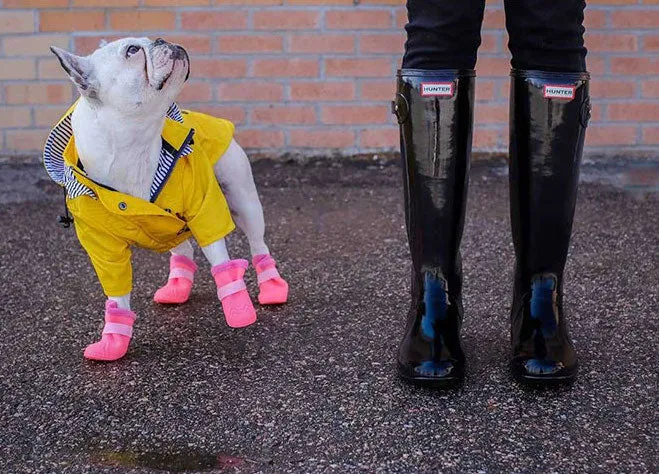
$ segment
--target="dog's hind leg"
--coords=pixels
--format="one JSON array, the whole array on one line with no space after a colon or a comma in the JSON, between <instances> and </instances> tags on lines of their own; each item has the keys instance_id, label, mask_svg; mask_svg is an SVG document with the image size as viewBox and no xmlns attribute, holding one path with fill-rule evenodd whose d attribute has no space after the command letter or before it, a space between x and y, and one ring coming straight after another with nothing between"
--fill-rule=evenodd
<instances>
[{"instance_id":1,"label":"dog's hind leg","mask_svg":"<svg viewBox=\"0 0 659 474\"><path fill-rule=\"evenodd\" d=\"M264 304L278 304L285 303L288 298L288 284L278 273L275 261L271 256L264 239L265 227L262 207L254 181L249 160L244 151L236 141L232 140L227 150L215 166L215 174L224 193L235 223L245 234L248 240L252 256L252 262L257 272L259 287L259 303Z\"/></svg>"},{"instance_id":2,"label":"dog's hind leg","mask_svg":"<svg viewBox=\"0 0 659 474\"><path fill-rule=\"evenodd\" d=\"M167 283L156 291L154 295L154 301L163 304L178 304L185 303L189 298L194 280L194 275L198 266L193 262L194 250L188 239L171 250L170 265L170 270Z\"/></svg>"},{"instance_id":3,"label":"dog's hind leg","mask_svg":"<svg viewBox=\"0 0 659 474\"><path fill-rule=\"evenodd\" d=\"M242 259L230 260L226 246L225 239L220 239L212 244L202 247L202 251L212 266L211 271L217 286L217 293L222 305L227 324L231 327L238 328L250 325L256 321L256 314L243 278L248 265L247 261Z\"/></svg>"}]
</instances>

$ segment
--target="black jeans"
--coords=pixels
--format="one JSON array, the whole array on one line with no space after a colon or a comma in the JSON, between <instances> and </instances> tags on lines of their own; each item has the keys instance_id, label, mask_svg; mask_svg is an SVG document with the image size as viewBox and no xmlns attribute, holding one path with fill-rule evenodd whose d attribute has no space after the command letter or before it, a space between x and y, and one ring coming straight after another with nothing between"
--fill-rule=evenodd
<instances>
[{"instance_id":1,"label":"black jeans","mask_svg":"<svg viewBox=\"0 0 659 474\"><path fill-rule=\"evenodd\" d=\"M584 0L505 0L506 27L509 35L509 48L512 54L512 67L517 69L568 72L586 72L583 21ZM407 0L409 22L405 28L408 34L403 61L403 68L434 70L439 69L473 69L476 63L477 50L481 42L480 32L486 0Z\"/></svg>"}]
</instances>

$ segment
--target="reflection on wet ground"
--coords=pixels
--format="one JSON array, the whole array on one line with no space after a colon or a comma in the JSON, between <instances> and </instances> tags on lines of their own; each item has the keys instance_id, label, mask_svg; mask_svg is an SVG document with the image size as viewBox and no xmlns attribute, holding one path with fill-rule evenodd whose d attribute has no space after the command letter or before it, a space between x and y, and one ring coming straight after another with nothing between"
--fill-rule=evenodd
<instances>
[{"instance_id":1,"label":"reflection on wet ground","mask_svg":"<svg viewBox=\"0 0 659 474\"><path fill-rule=\"evenodd\" d=\"M582 165L580 177L581 181L587 183L609 185L640 198L659 192L659 162L632 162L626 161L622 162L603 163L601 162L589 162ZM495 165L492 169L496 175L507 175L508 171L507 166L503 165Z\"/></svg>"},{"instance_id":2,"label":"reflection on wet ground","mask_svg":"<svg viewBox=\"0 0 659 474\"><path fill-rule=\"evenodd\" d=\"M159 471L178 472L203 472L223 470L231 471L241 466L246 461L241 458L224 454L217 454L200 452L189 450L170 449L162 452L108 451L97 452L91 455L90 464L96 467L143 468Z\"/></svg>"}]
</instances>

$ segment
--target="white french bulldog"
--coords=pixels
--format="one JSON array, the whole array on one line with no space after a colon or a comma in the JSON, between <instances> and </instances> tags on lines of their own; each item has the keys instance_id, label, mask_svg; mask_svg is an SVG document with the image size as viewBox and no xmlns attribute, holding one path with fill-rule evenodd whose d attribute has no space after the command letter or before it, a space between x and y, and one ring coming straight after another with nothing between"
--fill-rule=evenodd
<instances>
[{"instance_id":1,"label":"white french bulldog","mask_svg":"<svg viewBox=\"0 0 659 474\"><path fill-rule=\"evenodd\" d=\"M65 169L57 180L67 189L67 206L74 216L74 224L81 244L87 250L107 296L104 331L101 341L86 347L85 357L95 360L116 360L126 355L135 315L130 308L131 271L129 249L132 244L171 252L169 281L153 297L159 303L184 303L189 297L196 267L193 261L193 248L187 237L195 236L211 266L227 321L231 327L242 327L255 322L256 315L243 280L247 260L230 260L224 237L233 227L233 221L247 235L259 284L261 304L279 304L287 301L289 287L279 274L264 239L264 218L248 158L233 136L233 125L227 121L190 111L180 111L174 102L190 73L190 60L184 48L161 39L126 38L103 45L90 56L81 57L55 47L51 49L80 92L81 98L51 133L44 156L47 171Z\"/></svg>"}]
</instances>

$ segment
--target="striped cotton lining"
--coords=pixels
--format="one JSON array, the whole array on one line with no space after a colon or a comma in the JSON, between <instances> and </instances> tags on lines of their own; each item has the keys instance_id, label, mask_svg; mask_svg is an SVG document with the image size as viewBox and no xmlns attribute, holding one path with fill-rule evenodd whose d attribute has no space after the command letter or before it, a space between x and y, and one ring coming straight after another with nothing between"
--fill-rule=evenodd
<instances>
[{"instance_id":1,"label":"striped cotton lining","mask_svg":"<svg viewBox=\"0 0 659 474\"><path fill-rule=\"evenodd\" d=\"M63 155L67 145L72 135L71 114L69 114L51 131L44 147L43 160L46 170L51 179L66 189L67 196L72 199L85 195L96 198L95 193L88 187L76 180L73 169L65 165ZM179 152L173 150L163 141L158 164L150 190L150 201L154 202L179 158L191 154L193 150L188 140ZM171 119L183 124L183 116L177 104L173 102L166 115Z\"/></svg>"}]
</instances>

